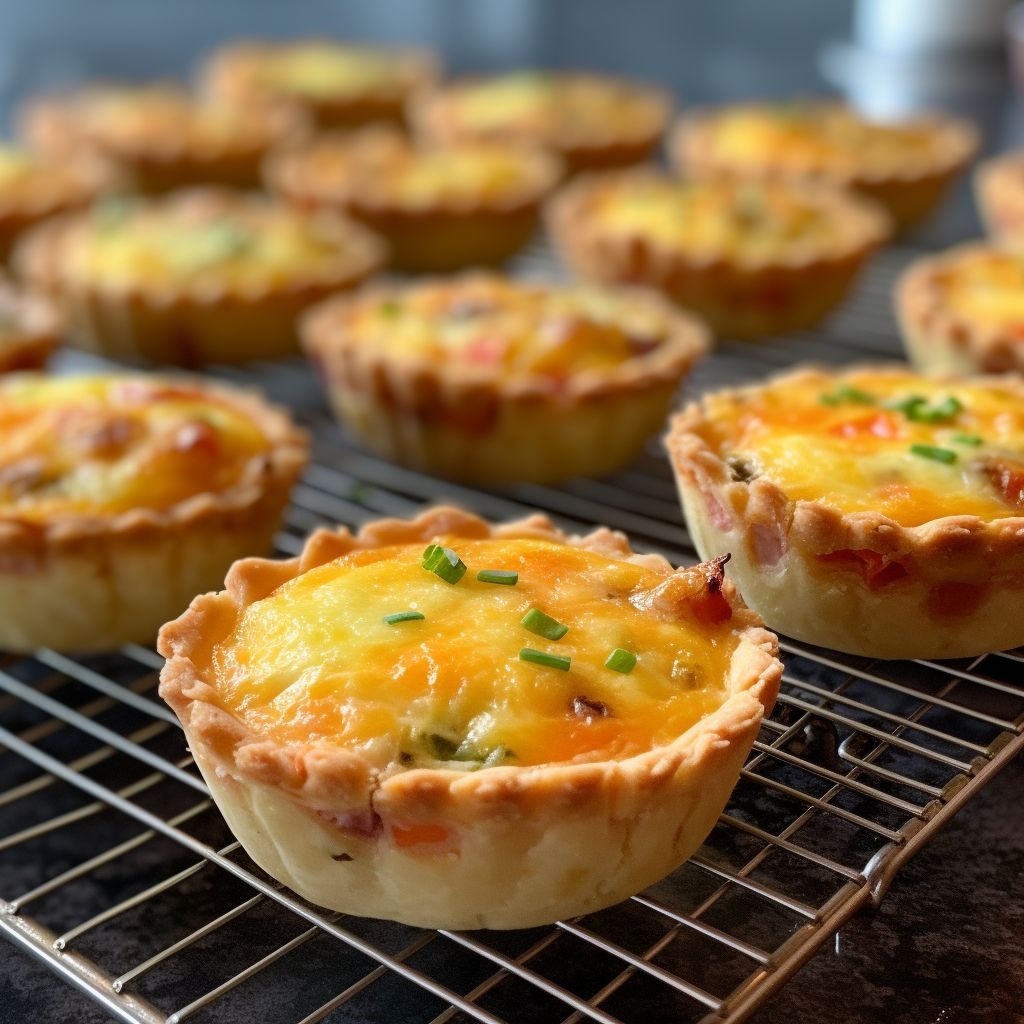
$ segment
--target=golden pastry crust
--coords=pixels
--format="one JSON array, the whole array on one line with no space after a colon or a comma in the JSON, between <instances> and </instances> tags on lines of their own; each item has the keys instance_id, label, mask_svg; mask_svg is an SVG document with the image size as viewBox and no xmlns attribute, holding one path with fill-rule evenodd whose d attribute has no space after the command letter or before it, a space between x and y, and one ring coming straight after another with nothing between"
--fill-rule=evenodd
<instances>
[{"instance_id":1,"label":"golden pastry crust","mask_svg":"<svg viewBox=\"0 0 1024 1024\"><path fill-rule=\"evenodd\" d=\"M458 351L397 356L395 345L368 344L359 325L376 312L436 299L440 318L449 310L488 317L525 303L539 306L536 336L544 329L544 297L574 294L573 290L515 283L494 276L477 274L410 287L372 286L350 297L338 297L311 311L303 321L303 343L322 373L336 414L364 443L383 456L447 477L491 483L552 482L575 475L603 475L627 463L664 421L681 379L708 346L702 327L652 296L628 290L603 294L642 315L646 329L657 328L656 339L644 338L644 350L607 365L574 370L572 355L557 376L527 370L512 375L499 364L472 362ZM549 316L552 331L588 330L587 308L581 304L576 320L574 310Z\"/></svg>"},{"instance_id":2,"label":"golden pastry crust","mask_svg":"<svg viewBox=\"0 0 1024 1024\"><path fill-rule=\"evenodd\" d=\"M111 225L104 209L54 219L28 234L14 257L20 275L33 286L52 296L67 317L70 342L111 357L193 367L212 362L233 363L288 355L298 350L297 318L307 308L327 295L357 286L381 266L385 248L368 229L329 212L301 213L258 197L216 189L192 189L117 209ZM141 230L152 232L137 259L119 254L114 273L108 247L115 231L134 245ZM298 254L278 246L264 259L261 240L278 228ZM97 248L106 253L106 278L98 269ZM157 236L163 224L172 233L165 245ZM213 232L215 245L203 246L204 232ZM175 257L183 245L187 260ZM228 245L238 235L239 245Z\"/></svg>"},{"instance_id":3,"label":"golden pastry crust","mask_svg":"<svg viewBox=\"0 0 1024 1024\"><path fill-rule=\"evenodd\" d=\"M381 121L404 125L407 104L413 94L431 84L440 76L441 64L436 55L424 50L379 48L320 39L310 39L281 43L249 41L235 42L214 52L205 62L201 76L205 93L239 106L268 101L295 107L313 119L318 129L350 129Z\"/></svg>"},{"instance_id":4,"label":"golden pastry crust","mask_svg":"<svg viewBox=\"0 0 1024 1024\"><path fill-rule=\"evenodd\" d=\"M412 121L421 135L444 144L473 140L510 142L545 147L561 155L569 172L630 166L648 160L660 142L670 118L671 103L666 93L646 84L593 74L527 72L509 75L458 80L417 96L412 109Z\"/></svg>"},{"instance_id":5,"label":"golden pastry crust","mask_svg":"<svg viewBox=\"0 0 1024 1024\"><path fill-rule=\"evenodd\" d=\"M1024 238L1024 153L1010 152L982 162L977 166L974 176L975 195L980 214L989 236L1017 246Z\"/></svg>"},{"instance_id":6,"label":"golden pastry crust","mask_svg":"<svg viewBox=\"0 0 1024 1024\"><path fill-rule=\"evenodd\" d=\"M827 186L791 183L747 183L734 180L675 182L653 171L640 170L579 179L554 197L547 209L549 230L560 256L580 277L602 283L642 284L656 289L706 321L717 335L753 338L810 327L827 315L845 296L868 257L887 237L888 221L883 211L873 204ZM716 227L729 230L726 241L689 242L685 236L669 237L643 226L609 229L601 214L646 197L669 203L676 196L699 195L707 211L716 213ZM771 210L776 206L808 218L813 229L766 252L759 244L773 230ZM769 213L765 219L749 218L743 211L748 197ZM661 218L658 232L677 224L685 233L688 221L668 215Z\"/></svg>"},{"instance_id":7,"label":"golden pastry crust","mask_svg":"<svg viewBox=\"0 0 1024 1024\"><path fill-rule=\"evenodd\" d=\"M983 243L970 243L939 254L914 260L897 281L895 296L896 308L907 353L914 366L921 371L958 374L1024 372L1024 315L1019 320L971 316L969 310L960 309L950 301L949 287L965 269L983 262L997 264L992 268L996 274L1012 270L1014 277L1007 290L1019 291L1022 297L1021 308L1024 313L1024 260L1007 249Z\"/></svg>"},{"instance_id":8,"label":"golden pastry crust","mask_svg":"<svg viewBox=\"0 0 1024 1024\"><path fill-rule=\"evenodd\" d=\"M669 149L679 168L697 175L737 174L741 176L825 181L855 190L879 202L888 211L897 233L905 232L925 219L938 205L954 179L963 171L978 149L980 137L972 125L960 119L938 114L907 120L891 127L894 138L900 132L912 133L929 144L883 166L873 166L865 157L866 142L858 136L848 145L833 146L822 131L845 122L856 132L889 132L889 125L865 119L841 104L820 101L794 104L730 106L687 114L677 123ZM720 152L717 143L722 124L739 115L768 119L782 118L791 123L787 131L806 121L799 142L821 141L821 146L808 146L808 151L764 152L749 151L740 157Z\"/></svg>"},{"instance_id":9,"label":"golden pastry crust","mask_svg":"<svg viewBox=\"0 0 1024 1024\"><path fill-rule=\"evenodd\" d=\"M20 132L30 146L55 161L75 162L91 158L108 166L119 181L135 191L153 194L193 185L212 184L243 188L259 186L261 161L271 149L294 143L308 133L308 123L299 111L278 106L253 104L243 109L196 99L174 85L129 86L112 84L91 86L63 95L30 100L19 115Z\"/></svg>"},{"instance_id":10,"label":"golden pastry crust","mask_svg":"<svg viewBox=\"0 0 1024 1024\"><path fill-rule=\"evenodd\" d=\"M72 163L43 160L31 153L7 146L0 146L0 260L6 260L19 236L36 224L55 215L86 206L112 184L110 174L94 161L86 159Z\"/></svg>"},{"instance_id":11,"label":"golden pastry crust","mask_svg":"<svg viewBox=\"0 0 1024 1024\"><path fill-rule=\"evenodd\" d=\"M233 483L218 490L198 490L163 507L93 508L60 507L38 514L16 502L0 507L0 650L27 651L44 645L60 650L106 650L129 642L150 643L158 627L197 594L217 585L234 559L269 549L291 488L307 460L307 438L284 414L257 396L192 380L124 377L111 379L135 387L141 401L184 398L231 409L262 434L266 445L245 462ZM22 388L32 379L18 374L0 385L0 404L8 387ZM10 472L20 469L17 462L4 468L4 487L11 485Z\"/></svg>"},{"instance_id":12,"label":"golden pastry crust","mask_svg":"<svg viewBox=\"0 0 1024 1024\"><path fill-rule=\"evenodd\" d=\"M355 751L316 739L288 746L256 732L218 703L216 689L197 667L211 644L228 635L244 609L295 577L351 551L451 537L541 538L647 566L668 577L679 576L660 556L633 554L623 536L603 528L585 537L566 537L541 515L496 527L456 509L435 508L410 521L386 520L368 525L359 533L317 531L299 557L285 562L250 559L233 566L225 592L198 597L185 614L162 629L158 648L167 658L159 691L183 723L193 754L233 831L260 866L313 902L359 915L384 917L426 927L513 928L539 924L608 906L670 872L699 846L722 809L765 714L774 703L781 674L775 639L743 605L727 582L722 590L732 610L738 644L729 666L726 702L673 742L623 760L496 767L473 772L414 767L383 774ZM399 841L398 822L404 831L454 831L460 839L457 852ZM354 828L364 818L381 827Z\"/></svg>"},{"instance_id":13,"label":"golden pastry crust","mask_svg":"<svg viewBox=\"0 0 1024 1024\"><path fill-rule=\"evenodd\" d=\"M508 144L469 143L443 149L415 147L395 130L371 128L349 136L321 136L310 146L279 154L268 161L265 175L270 188L300 207L336 209L368 225L388 242L391 266L400 271L438 273L505 262L528 242L537 228L541 204L558 182L563 171L557 157L539 150Z\"/></svg>"},{"instance_id":14,"label":"golden pastry crust","mask_svg":"<svg viewBox=\"0 0 1024 1024\"><path fill-rule=\"evenodd\" d=\"M910 524L870 509L844 511L827 500L797 499L747 461L743 452L729 456L730 429L714 419L706 399L689 406L672 420L667 442L691 536L702 558L730 551L733 576L752 607L780 632L817 645L879 658L944 658L970 656L1020 645L1024 639L1019 611L1024 585L1024 514L990 518L975 514L947 514ZM906 370L898 367L862 367L841 376L812 368L800 369L761 386L720 392L709 398L724 407L754 400L759 393L807 383L816 387L841 386L856 372L911 379ZM1024 396L1024 382L1018 378L978 378L974 383L994 385ZM1008 495L1015 485L1009 475L1004 486Z\"/></svg>"},{"instance_id":15,"label":"golden pastry crust","mask_svg":"<svg viewBox=\"0 0 1024 1024\"><path fill-rule=\"evenodd\" d=\"M42 367L58 344L60 320L52 304L40 296L17 289L5 278L0 275L0 374L16 371L37 369Z\"/></svg>"}]
</instances>

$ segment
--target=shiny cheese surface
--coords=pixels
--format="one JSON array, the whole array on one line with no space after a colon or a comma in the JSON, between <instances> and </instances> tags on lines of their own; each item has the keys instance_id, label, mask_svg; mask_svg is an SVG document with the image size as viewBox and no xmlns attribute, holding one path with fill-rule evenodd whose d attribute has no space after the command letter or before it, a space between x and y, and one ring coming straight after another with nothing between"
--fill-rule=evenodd
<instances>
[{"instance_id":1,"label":"shiny cheese surface","mask_svg":"<svg viewBox=\"0 0 1024 1024\"><path fill-rule=\"evenodd\" d=\"M641 237L655 241L661 246L693 252L721 253L754 259L768 259L812 245L816 252L847 241L848 235L837 222L835 210L805 192L780 184L718 180L672 181L664 178L627 175L598 184L591 210L591 226L613 237Z\"/></svg>"},{"instance_id":2,"label":"shiny cheese surface","mask_svg":"<svg viewBox=\"0 0 1024 1024\"><path fill-rule=\"evenodd\" d=\"M510 134L547 141L557 147L566 133L575 136L589 133L603 135L635 129L637 120L646 125L649 118L650 94L641 88L613 80L583 75L551 75L529 71L489 78L454 86L446 93L450 115L460 127L471 132Z\"/></svg>"},{"instance_id":3,"label":"shiny cheese surface","mask_svg":"<svg viewBox=\"0 0 1024 1024\"><path fill-rule=\"evenodd\" d=\"M364 196L381 197L397 204L414 208L437 201L469 201L502 198L519 194L525 182L531 182L537 176L520 150L491 145L469 145L440 149L419 149L400 136L375 133L354 138L350 143L338 140L322 142L297 158L313 190L328 197L335 192L357 201Z\"/></svg>"},{"instance_id":4,"label":"shiny cheese surface","mask_svg":"<svg viewBox=\"0 0 1024 1024\"><path fill-rule=\"evenodd\" d=\"M137 508L163 510L198 493L221 491L237 483L246 467L270 446L263 432L245 413L222 399L187 384L152 381L142 377L47 377L25 374L10 378L0 385L0 517L39 522L64 515L114 514Z\"/></svg>"},{"instance_id":5,"label":"shiny cheese surface","mask_svg":"<svg viewBox=\"0 0 1024 1024\"><path fill-rule=\"evenodd\" d=\"M819 502L843 512L877 511L906 526L916 526L946 516L969 515L988 520L1024 515L1024 394L1020 387L995 383L948 383L907 373L852 372L841 377L817 372L736 397L711 395L704 400L710 424L703 429L708 441L743 477L762 476L781 487L791 500ZM917 415L933 421L916 420L898 407L918 397ZM936 414L956 407L960 409L945 417Z\"/></svg>"},{"instance_id":6,"label":"shiny cheese surface","mask_svg":"<svg viewBox=\"0 0 1024 1024\"><path fill-rule=\"evenodd\" d=\"M933 280L942 293L942 304L949 311L971 322L1008 332L1024 341L1024 256L1003 249L972 247L961 254L948 256L935 269Z\"/></svg>"},{"instance_id":7,"label":"shiny cheese surface","mask_svg":"<svg viewBox=\"0 0 1024 1024\"><path fill-rule=\"evenodd\" d=\"M861 169L882 174L904 172L908 163L931 158L944 143L928 125L872 122L841 106L809 103L792 103L756 106L740 106L716 115L708 125L709 154L724 163L798 171L813 170L842 172Z\"/></svg>"},{"instance_id":8,"label":"shiny cheese surface","mask_svg":"<svg viewBox=\"0 0 1024 1024\"><path fill-rule=\"evenodd\" d=\"M464 367L501 370L506 379L542 375L556 378L590 369L605 369L649 352L664 340L670 329L667 313L659 306L638 297L628 297L594 288L550 288L519 283L499 277L484 276L447 283L424 284L386 297L368 299L349 308L349 337L374 348L386 345L391 359L452 361Z\"/></svg>"},{"instance_id":9,"label":"shiny cheese surface","mask_svg":"<svg viewBox=\"0 0 1024 1024\"><path fill-rule=\"evenodd\" d=\"M216 287L220 283L240 288L260 289L290 282L294 278L335 272L343 254L340 241L319 229L315 220L300 212L260 201L224 201L220 195L182 194L168 199L149 202L114 201L100 205L69 234L63 255L67 275L115 287L138 285L191 285Z\"/></svg>"},{"instance_id":10,"label":"shiny cheese surface","mask_svg":"<svg viewBox=\"0 0 1024 1024\"><path fill-rule=\"evenodd\" d=\"M246 69L247 76L257 83L274 91L315 98L354 96L375 91L396 89L403 85L407 76L406 64L398 55L382 50L317 42L265 50L249 59Z\"/></svg>"},{"instance_id":11,"label":"shiny cheese surface","mask_svg":"<svg viewBox=\"0 0 1024 1024\"><path fill-rule=\"evenodd\" d=\"M364 754L382 768L450 760L452 767L472 768L499 763L522 765L623 758L671 741L724 701L723 681L737 640L728 620L702 626L686 598L700 599L706 581L698 569L676 575L679 588L662 608L651 594L667 574L556 543L532 540L438 538L458 552L469 569L460 582L450 585L421 566L423 545L389 547L351 554L301 575L245 609L235 630L209 652L210 668L221 703L257 731L283 743L325 740ZM570 627L564 638L553 642L528 631L519 621L534 606ZM520 660L524 646L571 658L569 672ZM603 666L614 648L630 649L638 658L633 672L625 675ZM478 582L475 574L482 569L517 570L520 579L515 587ZM425 618L389 625L382 617L403 610L419 610Z\"/></svg>"}]
</instances>

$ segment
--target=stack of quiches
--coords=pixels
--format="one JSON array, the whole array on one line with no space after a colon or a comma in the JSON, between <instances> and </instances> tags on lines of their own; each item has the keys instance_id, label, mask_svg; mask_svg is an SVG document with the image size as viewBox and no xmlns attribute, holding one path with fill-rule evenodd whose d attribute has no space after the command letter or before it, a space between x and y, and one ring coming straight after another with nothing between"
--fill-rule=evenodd
<instances>
[{"instance_id":1,"label":"stack of quiches","mask_svg":"<svg viewBox=\"0 0 1024 1024\"><path fill-rule=\"evenodd\" d=\"M683 379L713 338L762 338L813 326L840 303L874 249L927 216L975 150L974 131L949 117L877 124L833 103L746 104L684 117L668 138L673 173L649 164L670 126L670 99L653 86L592 74L527 72L445 82L433 55L316 40L228 45L206 61L198 87L101 83L24 105L20 145L0 148L0 250L15 281L0 285L0 371L38 369L60 339L135 369L76 377L17 372L0 384L0 649L90 651L154 639L168 659L160 685L227 820L254 860L305 897L331 908L435 927L520 927L599 909L673 871L704 839L728 797L781 679L776 628L802 641L876 657L961 656L1024 643L1024 382L1006 371L1024 369L1024 266L1004 243L960 249L909 269L898 296L914 372L904 368L803 369L753 388L705 396L672 419L667 444L700 565L679 570L606 529L569 537L540 515L497 526L453 508L312 535L296 559L263 559L307 456L308 439L282 409L197 375L143 372L137 364L188 369L308 353L340 421L375 453L432 474L490 486L605 474L625 466L666 423ZM1024 171L1012 160L984 170L978 184L994 232L1024 235ZM524 248L542 225L578 283L514 281L495 270Z\"/></svg>"}]
</instances>

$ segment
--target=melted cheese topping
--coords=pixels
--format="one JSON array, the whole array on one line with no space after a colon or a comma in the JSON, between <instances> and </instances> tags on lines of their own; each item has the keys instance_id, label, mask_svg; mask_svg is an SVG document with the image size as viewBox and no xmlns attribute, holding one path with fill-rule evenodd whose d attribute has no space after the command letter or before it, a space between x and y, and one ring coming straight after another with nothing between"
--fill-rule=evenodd
<instances>
[{"instance_id":1,"label":"melted cheese topping","mask_svg":"<svg viewBox=\"0 0 1024 1024\"><path fill-rule=\"evenodd\" d=\"M372 297L349 308L349 337L373 348L387 347L390 358L447 363L484 370L500 369L505 380L541 375L556 378L591 369L610 368L654 350L670 332L669 316L660 306L635 296L628 297L595 289L532 286L497 277L483 276L454 282L427 284L406 289L389 298Z\"/></svg>"},{"instance_id":2,"label":"melted cheese topping","mask_svg":"<svg viewBox=\"0 0 1024 1024\"><path fill-rule=\"evenodd\" d=\"M313 98L354 97L383 90L392 91L403 86L408 75L407 63L395 52L320 42L263 50L251 60L247 75L264 89Z\"/></svg>"},{"instance_id":3,"label":"melted cheese topping","mask_svg":"<svg viewBox=\"0 0 1024 1024\"><path fill-rule=\"evenodd\" d=\"M521 151L494 145L467 145L441 149L419 149L397 134L373 132L357 136L350 141L326 140L294 158L302 168L313 190L322 195L343 194L357 200L362 196L383 196L396 204L415 208L438 201L496 199L517 195L525 182L533 181L535 173Z\"/></svg>"},{"instance_id":4,"label":"melted cheese topping","mask_svg":"<svg viewBox=\"0 0 1024 1024\"><path fill-rule=\"evenodd\" d=\"M945 516L972 515L987 521L1024 514L1021 497L1024 480L1024 405L1018 388L994 384L950 383L906 373L874 373L864 371L837 377L823 373L808 374L735 397L710 395L704 401L710 423L703 431L710 444L728 461L775 483L794 501L818 501L843 513L877 511L906 526L916 526ZM907 412L914 397L921 399L915 411Z\"/></svg>"},{"instance_id":5,"label":"melted cheese topping","mask_svg":"<svg viewBox=\"0 0 1024 1024\"><path fill-rule=\"evenodd\" d=\"M970 321L1001 330L1024 339L1024 257L1006 250L991 248L974 247L960 254L954 254L945 258L935 271L933 279L942 291L944 305L950 311Z\"/></svg>"},{"instance_id":6,"label":"melted cheese topping","mask_svg":"<svg viewBox=\"0 0 1024 1024\"><path fill-rule=\"evenodd\" d=\"M203 193L179 194L164 201L107 203L99 207L70 234L63 254L68 275L116 287L136 285L205 285L220 283L243 289L260 289L287 283L295 278L335 272L344 255L337 237L328 237L308 214L256 200L232 202L208 201Z\"/></svg>"},{"instance_id":7,"label":"melted cheese topping","mask_svg":"<svg viewBox=\"0 0 1024 1024\"><path fill-rule=\"evenodd\" d=\"M609 79L583 75L555 75L531 72L522 72L456 85L445 93L449 111L461 129L484 136L493 134L546 142L557 148L567 136L595 135L601 137L615 133L633 134L639 120L645 131L650 120L651 93L641 87Z\"/></svg>"},{"instance_id":8,"label":"melted cheese topping","mask_svg":"<svg viewBox=\"0 0 1024 1024\"><path fill-rule=\"evenodd\" d=\"M154 381L141 377L104 376L55 378L24 374L6 380L0 389L0 516L41 523L66 514L114 514L137 508L163 510L198 493L222 491L237 483L252 459L270 448L263 431L243 412L225 400L193 386Z\"/></svg>"},{"instance_id":9,"label":"melted cheese topping","mask_svg":"<svg viewBox=\"0 0 1024 1024\"><path fill-rule=\"evenodd\" d=\"M941 151L943 143L933 126L921 123L894 124L868 121L847 108L830 104L794 103L786 104L734 107L716 115L709 125L710 154L717 161L738 166L765 167L794 171L845 171L854 168L885 174L905 172L907 164L930 159Z\"/></svg>"},{"instance_id":10,"label":"melted cheese topping","mask_svg":"<svg viewBox=\"0 0 1024 1024\"><path fill-rule=\"evenodd\" d=\"M669 742L723 703L723 684L737 639L728 621L702 626L678 600L667 617L645 608L645 598L667 577L650 569L548 541L438 539L455 549L470 569L459 583L451 586L422 567L423 544L354 553L307 572L245 609L234 631L208 654L220 702L257 732L285 743L325 740L362 753L382 767L417 761L459 761L451 767L478 767L484 759L524 765L627 757ZM569 627L568 634L555 643L527 631L519 622L534 605ZM569 672L520 660L524 646L571 658ZM518 586L497 586L476 581L478 569L517 570ZM615 647L635 652L638 662L630 675L603 667ZM420 610L425 619L388 625L382 617L400 610ZM702 594L703 577L696 569L679 580Z\"/></svg>"},{"instance_id":11,"label":"melted cheese topping","mask_svg":"<svg viewBox=\"0 0 1024 1024\"><path fill-rule=\"evenodd\" d=\"M752 261L768 260L810 245L816 251L847 243L848 233L835 215L834 208L812 194L777 183L739 182L725 179L682 182L651 176L628 175L595 183L591 208L591 224L614 237L643 237L655 241L658 245L688 252L739 255Z\"/></svg>"},{"instance_id":12,"label":"melted cheese topping","mask_svg":"<svg viewBox=\"0 0 1024 1024\"><path fill-rule=\"evenodd\" d=\"M158 146L168 143L178 144L184 138L197 147L237 144L258 145L270 140L271 131L267 120L230 107L196 101L183 92L162 86L94 89L85 93L74 103L73 116L76 126L94 138L113 147Z\"/></svg>"}]
</instances>

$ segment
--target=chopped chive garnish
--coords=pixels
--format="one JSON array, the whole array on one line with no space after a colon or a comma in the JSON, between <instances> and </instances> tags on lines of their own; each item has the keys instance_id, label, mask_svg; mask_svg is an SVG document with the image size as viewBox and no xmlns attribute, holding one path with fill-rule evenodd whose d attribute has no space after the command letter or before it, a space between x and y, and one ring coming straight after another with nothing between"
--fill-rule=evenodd
<instances>
[{"instance_id":1,"label":"chopped chive garnish","mask_svg":"<svg viewBox=\"0 0 1024 1024\"><path fill-rule=\"evenodd\" d=\"M610 654L604 663L605 667L620 673L627 674L631 673L637 662L637 658L635 654L622 648L615 648Z\"/></svg>"},{"instance_id":2,"label":"chopped chive garnish","mask_svg":"<svg viewBox=\"0 0 1024 1024\"><path fill-rule=\"evenodd\" d=\"M891 399L883 403L884 408L894 411L902 412L912 419L914 411L927 404L927 399L919 395L912 395L899 399Z\"/></svg>"},{"instance_id":3,"label":"chopped chive garnish","mask_svg":"<svg viewBox=\"0 0 1024 1024\"><path fill-rule=\"evenodd\" d=\"M424 568L451 584L457 584L466 573L467 568L455 551L450 548L432 544L424 551L422 562Z\"/></svg>"},{"instance_id":4,"label":"chopped chive garnish","mask_svg":"<svg viewBox=\"0 0 1024 1024\"><path fill-rule=\"evenodd\" d=\"M953 435L953 441L960 444L975 447L979 446L983 444L983 438L979 435L963 434L959 433Z\"/></svg>"},{"instance_id":5,"label":"chopped chive garnish","mask_svg":"<svg viewBox=\"0 0 1024 1024\"><path fill-rule=\"evenodd\" d=\"M858 404L871 405L875 404L876 400L874 396L852 385L840 385L833 394L841 401L849 401Z\"/></svg>"},{"instance_id":6,"label":"chopped chive garnish","mask_svg":"<svg viewBox=\"0 0 1024 1024\"><path fill-rule=\"evenodd\" d=\"M409 610L385 615L381 620L386 624L392 625L404 622L411 621L424 620L426 616L422 613L414 610Z\"/></svg>"},{"instance_id":7,"label":"chopped chive garnish","mask_svg":"<svg viewBox=\"0 0 1024 1024\"><path fill-rule=\"evenodd\" d=\"M520 622L529 631L552 641L560 640L568 632L569 627L559 622L536 608L531 608Z\"/></svg>"},{"instance_id":8,"label":"chopped chive garnish","mask_svg":"<svg viewBox=\"0 0 1024 1024\"><path fill-rule=\"evenodd\" d=\"M571 658L547 653L529 648L522 648L519 653L519 659L563 671L568 671L571 664Z\"/></svg>"},{"instance_id":9,"label":"chopped chive garnish","mask_svg":"<svg viewBox=\"0 0 1024 1024\"><path fill-rule=\"evenodd\" d=\"M934 406L929 406L925 403L919 403L905 411L908 418L914 422L934 423L943 422L954 418L963 408L962 403L953 396L949 396Z\"/></svg>"},{"instance_id":10,"label":"chopped chive garnish","mask_svg":"<svg viewBox=\"0 0 1024 1024\"><path fill-rule=\"evenodd\" d=\"M958 458L957 452L944 448L921 444L914 444L909 448L912 453L922 457L947 464L951 464L956 462Z\"/></svg>"},{"instance_id":11,"label":"chopped chive garnish","mask_svg":"<svg viewBox=\"0 0 1024 1024\"><path fill-rule=\"evenodd\" d=\"M518 581L518 572L502 570L481 570L476 577L478 581L485 583L507 586L515 586Z\"/></svg>"}]
</instances>

